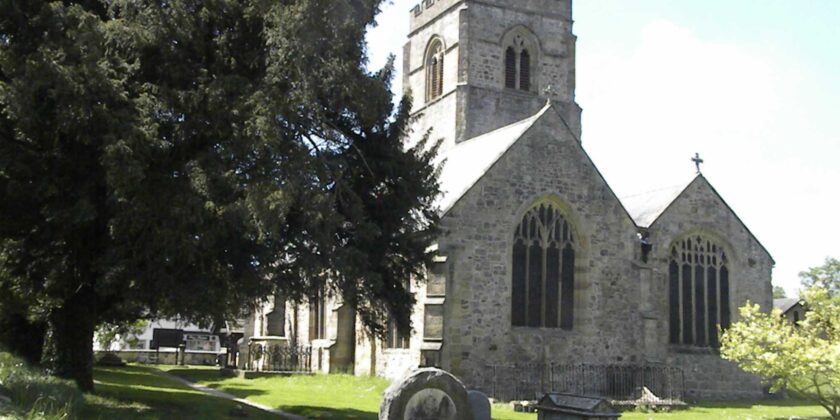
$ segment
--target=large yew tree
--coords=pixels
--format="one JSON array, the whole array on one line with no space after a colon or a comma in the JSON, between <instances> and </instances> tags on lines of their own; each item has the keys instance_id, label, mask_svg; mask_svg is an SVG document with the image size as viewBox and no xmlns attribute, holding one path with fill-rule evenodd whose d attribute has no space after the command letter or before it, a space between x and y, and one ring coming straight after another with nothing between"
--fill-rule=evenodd
<instances>
[{"instance_id":1,"label":"large yew tree","mask_svg":"<svg viewBox=\"0 0 840 420\"><path fill-rule=\"evenodd\" d=\"M433 163L435 146L406 147L409 97L395 111L390 92L392 64L374 75L366 72L365 31L373 22L382 0L98 0L76 1L6 0L0 3L0 294L0 318L11 312L15 319L46 326L41 361L53 374L75 379L83 390L92 390L92 338L95 327L104 322L127 322L141 317L179 315L209 321L234 317L256 299L277 293L302 300L323 282L357 309L369 329L381 332L389 314L405 327L413 298L403 285L408 276L421 276L438 217L433 206L438 190Z\"/></svg>"}]
</instances>

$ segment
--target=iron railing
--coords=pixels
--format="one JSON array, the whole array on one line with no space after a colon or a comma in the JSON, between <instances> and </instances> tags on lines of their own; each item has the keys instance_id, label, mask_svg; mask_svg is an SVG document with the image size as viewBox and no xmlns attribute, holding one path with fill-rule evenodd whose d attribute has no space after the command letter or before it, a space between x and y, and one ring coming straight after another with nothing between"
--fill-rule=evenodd
<instances>
[{"instance_id":1,"label":"iron railing","mask_svg":"<svg viewBox=\"0 0 840 420\"><path fill-rule=\"evenodd\" d=\"M490 365L481 379L479 389L498 400L505 401L538 399L547 392L558 392L600 397L615 400L634 400L641 396L642 387L646 387L658 397L665 400L680 400L684 394L684 375L682 369L663 365L605 365L583 364L554 364L550 365L531 364L527 365Z\"/></svg>"},{"instance_id":2,"label":"iron railing","mask_svg":"<svg viewBox=\"0 0 840 420\"><path fill-rule=\"evenodd\" d=\"M248 363L247 369L252 371L263 372L281 372L306 373L311 372L311 362L312 352L310 347L306 346L293 347L275 344L253 343L249 345Z\"/></svg>"}]
</instances>

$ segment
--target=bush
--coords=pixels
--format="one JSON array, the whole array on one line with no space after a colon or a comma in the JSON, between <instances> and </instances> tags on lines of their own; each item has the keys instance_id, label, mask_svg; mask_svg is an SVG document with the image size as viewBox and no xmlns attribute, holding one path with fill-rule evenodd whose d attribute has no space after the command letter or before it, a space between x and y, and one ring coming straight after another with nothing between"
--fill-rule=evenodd
<instances>
[{"instance_id":1,"label":"bush","mask_svg":"<svg viewBox=\"0 0 840 420\"><path fill-rule=\"evenodd\" d=\"M12 402L8 404L0 403L0 415L16 418L29 418L60 419L73 418L85 401L81 392L73 382L49 376L30 367L24 362L8 353L0 351L0 393L8 398Z\"/></svg>"},{"instance_id":2,"label":"bush","mask_svg":"<svg viewBox=\"0 0 840 420\"><path fill-rule=\"evenodd\" d=\"M97 360L97 365L101 366L118 367L125 366L126 364L119 356L115 354L110 352L106 352Z\"/></svg>"}]
</instances>

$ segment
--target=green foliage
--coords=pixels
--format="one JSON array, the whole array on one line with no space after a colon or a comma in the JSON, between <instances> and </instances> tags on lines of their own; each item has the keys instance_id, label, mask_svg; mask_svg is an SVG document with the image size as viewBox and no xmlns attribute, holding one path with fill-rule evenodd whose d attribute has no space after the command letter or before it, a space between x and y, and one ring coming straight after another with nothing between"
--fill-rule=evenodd
<instances>
[{"instance_id":1,"label":"green foliage","mask_svg":"<svg viewBox=\"0 0 840 420\"><path fill-rule=\"evenodd\" d=\"M409 97L395 110L389 93L394 61L374 75L365 71L364 33L378 11L381 0L299 0L295 1L225 0L162 2L148 0L80 1L11 0L0 3L0 279L0 290L24 310L24 318L46 323L42 361L51 372L76 379L83 389L92 390L92 338L96 325L126 323L143 316L180 317L207 324L234 317L258 299L277 294L302 301L322 284L357 310L371 331L383 333L386 317L393 316L405 329L414 299L402 284L410 276L422 277L438 217L433 206L438 189L433 162L437 148L424 142L407 148ZM0 299L0 314L11 306Z\"/></svg>"},{"instance_id":2,"label":"green foliage","mask_svg":"<svg viewBox=\"0 0 840 420\"><path fill-rule=\"evenodd\" d=\"M145 320L139 319L132 322L117 324L103 323L97 328L95 336L100 349L108 351L114 342L121 338L134 347L137 343L137 336L142 334L149 323Z\"/></svg>"},{"instance_id":3,"label":"green foliage","mask_svg":"<svg viewBox=\"0 0 840 420\"><path fill-rule=\"evenodd\" d=\"M780 299L785 298L787 297L786 292L784 288L780 286L774 286L773 289L773 298L776 299Z\"/></svg>"},{"instance_id":4,"label":"green foliage","mask_svg":"<svg viewBox=\"0 0 840 420\"><path fill-rule=\"evenodd\" d=\"M840 297L835 288L839 266L831 258L824 266L811 269L808 273L818 273L812 277L806 274L812 280L801 296L809 307L805 320L795 325L783 318L777 309L769 313L762 312L757 305L748 304L740 309L741 319L723 334L721 341L721 353L724 358L735 362L746 371L760 375L772 383L774 391L785 387L817 402L827 410L833 419L840 419Z\"/></svg>"},{"instance_id":5,"label":"green foliage","mask_svg":"<svg viewBox=\"0 0 840 420\"><path fill-rule=\"evenodd\" d=\"M809 288L813 286L817 286L826 290L829 294L834 295L840 294L840 261L834 258L827 257L823 265L817 267L813 267L806 271L800 272L799 276L804 287Z\"/></svg>"},{"instance_id":6,"label":"green foliage","mask_svg":"<svg viewBox=\"0 0 840 420\"><path fill-rule=\"evenodd\" d=\"M50 377L39 371L30 367L22 360L6 352L0 352L0 395L5 395L11 399L11 407L5 408L0 401L0 415L15 418L59 419L66 418L73 418L79 411L83 404L83 396L73 382Z\"/></svg>"}]
</instances>

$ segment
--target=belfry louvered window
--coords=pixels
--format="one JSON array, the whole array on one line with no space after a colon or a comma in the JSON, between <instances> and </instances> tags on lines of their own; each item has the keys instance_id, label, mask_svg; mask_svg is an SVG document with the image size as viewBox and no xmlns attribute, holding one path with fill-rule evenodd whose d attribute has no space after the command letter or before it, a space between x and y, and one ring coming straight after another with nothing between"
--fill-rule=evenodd
<instances>
[{"instance_id":1,"label":"belfry louvered window","mask_svg":"<svg viewBox=\"0 0 840 420\"><path fill-rule=\"evenodd\" d=\"M519 89L527 91L530 90L530 55L527 49L523 49L520 54L520 58L519 77L520 80Z\"/></svg>"},{"instance_id":2,"label":"belfry louvered window","mask_svg":"<svg viewBox=\"0 0 840 420\"><path fill-rule=\"evenodd\" d=\"M504 46L504 82L506 88L526 91L530 91L532 86L532 60L535 58L532 55L535 43L525 33L514 33L506 42Z\"/></svg>"},{"instance_id":3,"label":"belfry louvered window","mask_svg":"<svg viewBox=\"0 0 840 420\"><path fill-rule=\"evenodd\" d=\"M726 330L730 325L730 275L726 253L719 245L710 240L698 235L693 235L676 243L671 250L669 268L670 342L674 344L694 345L704 347L719 347L717 325Z\"/></svg>"},{"instance_id":4,"label":"belfry louvered window","mask_svg":"<svg viewBox=\"0 0 840 420\"><path fill-rule=\"evenodd\" d=\"M445 53L442 42L438 38L430 45L426 59L426 101L430 101L442 95L443 91L444 65L444 57Z\"/></svg>"},{"instance_id":5,"label":"belfry louvered window","mask_svg":"<svg viewBox=\"0 0 840 420\"><path fill-rule=\"evenodd\" d=\"M505 87L508 88L515 89L517 85L516 72L517 74L517 56L516 52L513 47L508 47L505 53Z\"/></svg>"},{"instance_id":6,"label":"belfry louvered window","mask_svg":"<svg viewBox=\"0 0 840 420\"><path fill-rule=\"evenodd\" d=\"M512 326L521 326L572 329L573 322L575 251L572 228L560 211L550 204L544 203L534 207L525 214L515 233L513 249L512 292Z\"/></svg>"}]
</instances>

